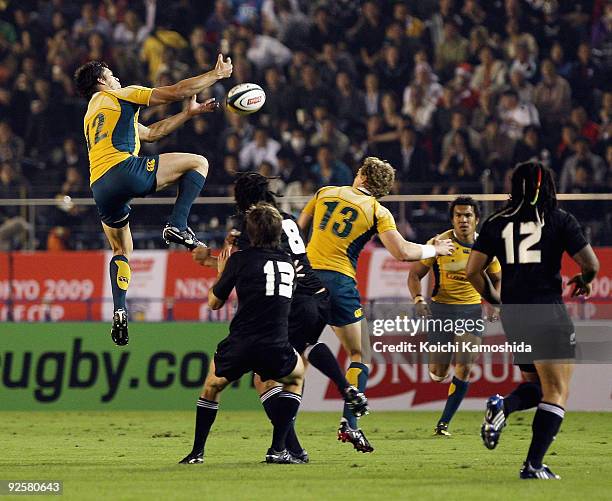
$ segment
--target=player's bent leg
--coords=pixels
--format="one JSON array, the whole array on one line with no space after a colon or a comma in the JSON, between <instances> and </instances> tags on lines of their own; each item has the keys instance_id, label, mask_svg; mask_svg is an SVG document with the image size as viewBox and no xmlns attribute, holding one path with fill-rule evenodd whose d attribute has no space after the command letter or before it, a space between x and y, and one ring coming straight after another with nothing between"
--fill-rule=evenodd
<instances>
[{"instance_id":1,"label":"player's bent leg","mask_svg":"<svg viewBox=\"0 0 612 501\"><path fill-rule=\"evenodd\" d=\"M508 417L514 412L521 410L526 410L537 406L542 398L542 390L538 374L535 365L531 364L519 364L524 381L526 382L521 383L509 394L504 397L498 394L492 396L487 400L485 416L481 430L481 435L484 444L487 448L492 449L496 447L503 429L506 426Z\"/></svg>"},{"instance_id":2,"label":"player's bent leg","mask_svg":"<svg viewBox=\"0 0 612 501\"><path fill-rule=\"evenodd\" d=\"M127 345L129 340L128 329L128 316L126 304L126 297L131 277L131 271L129 265L129 259L133 250L133 243L129 225L126 216L125 224L118 227L112 227L102 223L103 229L112 249L113 255L109 264L109 269L113 301L113 321L111 329L111 337L114 343L120 346Z\"/></svg>"},{"instance_id":3,"label":"player's bent leg","mask_svg":"<svg viewBox=\"0 0 612 501\"><path fill-rule=\"evenodd\" d=\"M575 365L569 361L560 360L556 362L536 362L535 364L542 386L542 399L538 405L532 424L532 439L526 460L520 473L520 478L527 479L556 479L561 478L550 471L547 466L543 464L543 459L549 447L560 429L565 413L565 407L569 393L569 386Z\"/></svg>"},{"instance_id":4,"label":"player's bent leg","mask_svg":"<svg viewBox=\"0 0 612 501\"><path fill-rule=\"evenodd\" d=\"M199 464L203 463L204 451L206 441L211 428L215 420L219 405L219 398L222 391L229 383L228 379L215 376L215 365L214 360L211 362L208 375L204 383L202 391L196 405L196 420L193 447L191 452L178 463L181 464Z\"/></svg>"},{"instance_id":5,"label":"player's bent leg","mask_svg":"<svg viewBox=\"0 0 612 501\"><path fill-rule=\"evenodd\" d=\"M170 185L178 183L178 196L172 213L163 231L163 237L167 244L171 242L186 246L190 250L202 245L188 226L188 218L192 205L203 189L208 171L208 162L206 158L200 155L185 153L168 153L159 155L159 162L156 177L158 191L163 189Z\"/></svg>"},{"instance_id":6,"label":"player's bent leg","mask_svg":"<svg viewBox=\"0 0 612 501\"><path fill-rule=\"evenodd\" d=\"M357 417L368 414L369 410L367 399L363 393L359 391L357 387L351 385L346 378L335 357L327 345L320 342L306 348L303 355L305 365L308 361L332 381L334 382L341 396L353 414Z\"/></svg>"}]
</instances>

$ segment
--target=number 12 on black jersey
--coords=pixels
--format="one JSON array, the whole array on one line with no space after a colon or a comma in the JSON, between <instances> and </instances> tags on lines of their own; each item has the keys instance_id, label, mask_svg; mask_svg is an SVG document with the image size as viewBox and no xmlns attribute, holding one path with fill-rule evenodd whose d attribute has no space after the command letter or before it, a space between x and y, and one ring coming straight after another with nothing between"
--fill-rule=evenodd
<instances>
[{"instance_id":1,"label":"number 12 on black jersey","mask_svg":"<svg viewBox=\"0 0 612 501\"><path fill-rule=\"evenodd\" d=\"M541 263L541 251L531 249L532 246L540 242L542 235L542 225L533 221L520 223L519 231L521 235L528 235L520 241L518 247L518 264ZM501 234L505 244L506 264L515 264L514 222L509 222L504 228Z\"/></svg>"},{"instance_id":2,"label":"number 12 on black jersey","mask_svg":"<svg viewBox=\"0 0 612 501\"><path fill-rule=\"evenodd\" d=\"M263 270L266 276L266 296L280 295L291 299L293 293L295 272L293 265L287 262L268 260L264 266ZM278 276L278 283L277 280L277 274Z\"/></svg>"}]
</instances>

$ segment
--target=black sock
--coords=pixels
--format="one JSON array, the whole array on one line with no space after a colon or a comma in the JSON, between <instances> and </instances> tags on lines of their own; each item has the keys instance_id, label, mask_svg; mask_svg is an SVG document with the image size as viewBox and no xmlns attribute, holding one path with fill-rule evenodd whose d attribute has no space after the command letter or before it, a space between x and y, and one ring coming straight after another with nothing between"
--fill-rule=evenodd
<instances>
[{"instance_id":1,"label":"black sock","mask_svg":"<svg viewBox=\"0 0 612 501\"><path fill-rule=\"evenodd\" d=\"M112 258L109 266L111 286L114 306L114 311L121 309L126 309L126 296L131 276L131 271L129 265L129 261L127 257L123 255L117 255Z\"/></svg>"},{"instance_id":2,"label":"black sock","mask_svg":"<svg viewBox=\"0 0 612 501\"><path fill-rule=\"evenodd\" d=\"M319 342L309 349L307 357L308 361L316 368L335 383L340 393L343 394L343 390L347 388L349 384L338 363L332 352L326 344Z\"/></svg>"},{"instance_id":3,"label":"black sock","mask_svg":"<svg viewBox=\"0 0 612 501\"><path fill-rule=\"evenodd\" d=\"M532 425L532 432L533 432L531 444L528 452L527 459L534 468L540 468L545 454L558 432L564 417L565 412L563 408L557 405L544 402L540 402L536 411Z\"/></svg>"},{"instance_id":4,"label":"black sock","mask_svg":"<svg viewBox=\"0 0 612 501\"><path fill-rule=\"evenodd\" d=\"M169 220L169 223L180 230L185 230L187 227L187 222L188 216L194 201L199 195L205 183L206 179L203 175L196 171L192 170L185 173L180 179L178 185L178 196L175 203L174 208Z\"/></svg>"},{"instance_id":5,"label":"black sock","mask_svg":"<svg viewBox=\"0 0 612 501\"><path fill-rule=\"evenodd\" d=\"M260 400L265 411L271 423L274 423L275 417L275 405L278 395L282 390L282 386L277 386L270 389L260 395Z\"/></svg>"},{"instance_id":6,"label":"black sock","mask_svg":"<svg viewBox=\"0 0 612 501\"><path fill-rule=\"evenodd\" d=\"M279 394L282 392L282 387L278 386L270 389L260 395L260 399L267 415L271 422L274 424L276 417L277 406ZM291 427L288 432L285 440L286 444L286 447L290 452L298 454L302 453L303 449L300 443L295 430L295 420L294 420Z\"/></svg>"},{"instance_id":7,"label":"black sock","mask_svg":"<svg viewBox=\"0 0 612 501\"><path fill-rule=\"evenodd\" d=\"M207 438L213 423L214 423L219 406L218 402L211 401L200 397L197 402L196 415L196 422L193 447L192 452L197 453L203 452Z\"/></svg>"},{"instance_id":8,"label":"black sock","mask_svg":"<svg viewBox=\"0 0 612 501\"><path fill-rule=\"evenodd\" d=\"M293 426L301 400L301 396L295 393L282 390L276 398L274 417L275 421L273 422L274 428L273 433L272 448L276 451L283 451L287 446L286 441L289 431Z\"/></svg>"},{"instance_id":9,"label":"black sock","mask_svg":"<svg viewBox=\"0 0 612 501\"><path fill-rule=\"evenodd\" d=\"M523 382L508 395L504 397L504 413L507 418L512 412L529 409L535 407L540 401L542 397L542 391L540 383Z\"/></svg>"}]
</instances>

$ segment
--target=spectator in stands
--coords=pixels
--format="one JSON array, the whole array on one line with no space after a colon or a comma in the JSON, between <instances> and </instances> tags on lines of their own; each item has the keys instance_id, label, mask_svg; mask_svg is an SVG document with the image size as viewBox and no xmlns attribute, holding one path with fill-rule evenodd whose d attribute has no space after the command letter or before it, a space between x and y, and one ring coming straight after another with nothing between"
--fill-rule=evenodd
<instances>
[{"instance_id":1,"label":"spectator in stands","mask_svg":"<svg viewBox=\"0 0 612 501\"><path fill-rule=\"evenodd\" d=\"M512 139L517 140L522 137L524 128L530 125L535 125L540 126L539 117L537 109L531 104L526 102L519 102L518 95L515 90L508 90L503 93L500 101L499 116L501 123L501 130L507 134Z\"/></svg>"},{"instance_id":2,"label":"spectator in stands","mask_svg":"<svg viewBox=\"0 0 612 501\"><path fill-rule=\"evenodd\" d=\"M331 146L323 144L317 150L317 163L313 165L311 171L316 181L317 187L328 186L328 185L337 186L351 185L353 177L350 168L342 162L334 158Z\"/></svg>"},{"instance_id":3,"label":"spectator in stands","mask_svg":"<svg viewBox=\"0 0 612 501\"><path fill-rule=\"evenodd\" d=\"M571 84L572 94L574 102L583 106L589 111L593 111L595 100L594 101L595 90L599 82L599 70L592 59L590 44L583 42L578 46L577 53L577 59L572 66L568 78Z\"/></svg>"},{"instance_id":4,"label":"spectator in stands","mask_svg":"<svg viewBox=\"0 0 612 501\"><path fill-rule=\"evenodd\" d=\"M464 62L468 56L468 48L469 44L467 40L460 35L456 22L450 18L445 20L444 25L444 35L443 40L435 49L435 70L440 75L443 80L452 76L456 66Z\"/></svg>"},{"instance_id":5,"label":"spectator in stands","mask_svg":"<svg viewBox=\"0 0 612 501\"><path fill-rule=\"evenodd\" d=\"M576 127L578 135L587 138L590 142L591 146L595 144L599 137L600 128L594 121L590 120L584 107L578 106L572 109L570 116L570 122Z\"/></svg>"},{"instance_id":6,"label":"spectator in stands","mask_svg":"<svg viewBox=\"0 0 612 501\"><path fill-rule=\"evenodd\" d=\"M431 179L433 174L429 157L426 151L418 144L416 132L412 126L402 128L400 134L400 138L397 158L393 159L392 165L397 169L396 179L404 183L417 183L426 182Z\"/></svg>"},{"instance_id":7,"label":"spectator in stands","mask_svg":"<svg viewBox=\"0 0 612 501\"><path fill-rule=\"evenodd\" d=\"M520 102L533 104L535 99L535 87L526 79L524 74L521 69L516 68L510 71L510 84L508 90L514 91L518 96Z\"/></svg>"},{"instance_id":8,"label":"spectator in stands","mask_svg":"<svg viewBox=\"0 0 612 501\"><path fill-rule=\"evenodd\" d=\"M514 154L513 164L528 161L538 161L547 167L551 167L552 156L549 150L541 144L539 132L539 128L535 126L531 125L525 128L523 138L516 143Z\"/></svg>"},{"instance_id":9,"label":"spectator in stands","mask_svg":"<svg viewBox=\"0 0 612 501\"><path fill-rule=\"evenodd\" d=\"M379 90L379 80L376 73L367 73L364 80L365 86L365 94L364 98L366 115L371 116L379 114L382 108L381 102L382 100L382 94Z\"/></svg>"},{"instance_id":10,"label":"spectator in stands","mask_svg":"<svg viewBox=\"0 0 612 501\"><path fill-rule=\"evenodd\" d=\"M480 149L483 166L490 169L495 179L499 182L502 178L507 169L511 167L515 148L515 142L506 134L500 130L499 121L493 116L488 119L480 140Z\"/></svg>"},{"instance_id":11,"label":"spectator in stands","mask_svg":"<svg viewBox=\"0 0 612 501\"><path fill-rule=\"evenodd\" d=\"M335 105L335 113L338 119L338 127L344 132L353 131L358 128L363 128L366 111L365 95L361 90L354 87L349 73L342 71L336 75L336 85L334 101Z\"/></svg>"},{"instance_id":12,"label":"spectator in stands","mask_svg":"<svg viewBox=\"0 0 612 501\"><path fill-rule=\"evenodd\" d=\"M493 52L490 47L486 46L480 50L479 55L481 64L476 67L470 84L472 88L480 92L486 91L496 93L500 91L504 86L506 82L506 68L503 62L494 58Z\"/></svg>"},{"instance_id":13,"label":"spectator in stands","mask_svg":"<svg viewBox=\"0 0 612 501\"><path fill-rule=\"evenodd\" d=\"M414 78L410 86L406 87L403 93L403 101L402 112L406 114L411 98L412 89L418 86L423 90L423 98L426 103L431 103L434 109L440 99L443 92L443 89L438 80L437 76L432 73L431 68L428 63L418 63L415 68Z\"/></svg>"},{"instance_id":14,"label":"spectator in stands","mask_svg":"<svg viewBox=\"0 0 612 501\"><path fill-rule=\"evenodd\" d=\"M107 38L111 38L112 31L112 27L108 20L100 17L96 14L93 2L85 2L81 9L81 18L75 21L72 32L74 38L78 41L85 41L92 33L96 32Z\"/></svg>"},{"instance_id":15,"label":"spectator in stands","mask_svg":"<svg viewBox=\"0 0 612 501\"><path fill-rule=\"evenodd\" d=\"M273 65L280 67L284 67L291 61L292 55L291 50L278 40L270 36L256 33L252 24L247 24L240 27L240 36L247 41L248 49L246 55L249 60L254 64L258 71L262 71L265 67Z\"/></svg>"},{"instance_id":16,"label":"spectator in stands","mask_svg":"<svg viewBox=\"0 0 612 501\"><path fill-rule=\"evenodd\" d=\"M477 151L480 144L480 134L468 125L466 115L460 111L456 111L452 114L451 123L451 129L444 137L442 141L442 156L446 156L454 141L455 140L456 132L460 131L464 133L468 141L468 145L470 149Z\"/></svg>"},{"instance_id":17,"label":"spectator in stands","mask_svg":"<svg viewBox=\"0 0 612 501\"><path fill-rule=\"evenodd\" d=\"M204 26L206 31L211 34L213 38L213 42L220 40L222 34L232 21L231 7L230 0L216 0L213 14L207 19Z\"/></svg>"},{"instance_id":18,"label":"spectator in stands","mask_svg":"<svg viewBox=\"0 0 612 501\"><path fill-rule=\"evenodd\" d=\"M426 89L417 84L412 84L407 90L408 98L408 102L405 102L402 112L410 117L416 129L420 132L428 131L431 127L433 114L436 108L435 102L427 99L426 93Z\"/></svg>"},{"instance_id":19,"label":"spectator in stands","mask_svg":"<svg viewBox=\"0 0 612 501\"><path fill-rule=\"evenodd\" d=\"M316 132L311 138L310 145L315 148L325 144L329 145L335 158L343 159L348 151L350 143L348 137L336 127L333 117L329 116L322 120L320 130Z\"/></svg>"},{"instance_id":20,"label":"spectator in stands","mask_svg":"<svg viewBox=\"0 0 612 501\"><path fill-rule=\"evenodd\" d=\"M469 140L465 131L457 130L453 132L451 144L444 155L438 169L438 173L444 178L449 181L457 182L474 181L479 173L479 167L477 154L469 147Z\"/></svg>"},{"instance_id":21,"label":"spectator in stands","mask_svg":"<svg viewBox=\"0 0 612 501\"><path fill-rule=\"evenodd\" d=\"M548 130L550 135L555 133L555 124L558 124L565 120L571 108L571 89L569 83L562 77L557 75L555 67L551 60L546 59L541 65L542 79L535 89L535 98L534 103L538 110L542 126Z\"/></svg>"},{"instance_id":22,"label":"spectator in stands","mask_svg":"<svg viewBox=\"0 0 612 501\"><path fill-rule=\"evenodd\" d=\"M573 185L576 177L576 173L579 165L588 165L588 169L592 172L592 178L594 183L599 184L604 182L607 172L606 164L602 158L594 154L590 150L590 143L589 139L583 136L579 136L575 142L574 148L576 153L567 159L564 164L561 173L559 186L561 194L566 192L569 187Z\"/></svg>"},{"instance_id":23,"label":"spectator in stands","mask_svg":"<svg viewBox=\"0 0 612 501\"><path fill-rule=\"evenodd\" d=\"M372 0L367 0L362 4L361 13L356 23L348 32L348 38L359 51L362 65L372 70L377 62L377 53L381 49L385 35L385 31L380 10L378 3Z\"/></svg>"},{"instance_id":24,"label":"spectator in stands","mask_svg":"<svg viewBox=\"0 0 612 501\"><path fill-rule=\"evenodd\" d=\"M323 4L319 4L315 9L313 15L313 23L310 28L309 39L308 46L317 53L321 52L322 48L325 43L337 43L340 39L340 34L337 27L330 17L328 7Z\"/></svg>"},{"instance_id":25,"label":"spectator in stands","mask_svg":"<svg viewBox=\"0 0 612 501\"><path fill-rule=\"evenodd\" d=\"M575 126L570 123L563 124L561 131L561 138L559 144L557 145L555 157L555 171L560 172L566 160L575 153L574 146L578 134Z\"/></svg>"},{"instance_id":26,"label":"spectator in stands","mask_svg":"<svg viewBox=\"0 0 612 501\"><path fill-rule=\"evenodd\" d=\"M335 85L336 77L340 72L346 73L352 78L356 73L355 67L352 58L346 53L342 51L333 43L324 43L323 50L319 59L320 64L319 71L323 83L326 87L330 88Z\"/></svg>"},{"instance_id":27,"label":"spectator in stands","mask_svg":"<svg viewBox=\"0 0 612 501\"><path fill-rule=\"evenodd\" d=\"M471 127L476 131L480 133L484 130L488 121L496 117L496 111L494 103L494 97L492 93L488 91L480 92L479 99L479 106L474 111L472 115Z\"/></svg>"},{"instance_id":28,"label":"spectator in stands","mask_svg":"<svg viewBox=\"0 0 612 501\"><path fill-rule=\"evenodd\" d=\"M510 65L510 70L511 72L515 70L521 71L526 80L534 82L537 76L538 67L537 62L534 56L530 51L527 43L519 43L516 47L516 56L512 61Z\"/></svg>"},{"instance_id":29,"label":"spectator in stands","mask_svg":"<svg viewBox=\"0 0 612 501\"><path fill-rule=\"evenodd\" d=\"M255 130L254 136L253 140L247 143L241 150L239 154L240 166L241 170L253 170L263 162L267 160L276 170L278 163L276 156L281 147L279 142L274 139L269 137L268 132L265 128L261 127Z\"/></svg>"},{"instance_id":30,"label":"spectator in stands","mask_svg":"<svg viewBox=\"0 0 612 501\"><path fill-rule=\"evenodd\" d=\"M2 121L0 124L0 162L13 162L17 165L20 165L24 152L24 141L15 135L14 134L8 122Z\"/></svg>"}]
</instances>

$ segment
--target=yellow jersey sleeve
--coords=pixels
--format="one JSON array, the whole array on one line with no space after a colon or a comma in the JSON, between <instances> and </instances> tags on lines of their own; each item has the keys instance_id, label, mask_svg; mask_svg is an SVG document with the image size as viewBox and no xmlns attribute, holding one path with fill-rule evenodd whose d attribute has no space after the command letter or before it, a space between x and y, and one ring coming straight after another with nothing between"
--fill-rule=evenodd
<instances>
[{"instance_id":1,"label":"yellow jersey sleeve","mask_svg":"<svg viewBox=\"0 0 612 501\"><path fill-rule=\"evenodd\" d=\"M421 260L420 261L422 264L430 268L433 266L436 261L437 257L435 256L433 257ZM433 245L433 244L435 237L432 238L426 242L428 246L429 245Z\"/></svg>"},{"instance_id":2,"label":"yellow jersey sleeve","mask_svg":"<svg viewBox=\"0 0 612 501\"><path fill-rule=\"evenodd\" d=\"M393 216L389 210L377 201L375 203L376 233L380 234L391 230L395 230L397 229L395 221Z\"/></svg>"},{"instance_id":3,"label":"yellow jersey sleeve","mask_svg":"<svg viewBox=\"0 0 612 501\"><path fill-rule=\"evenodd\" d=\"M314 215L316 206L317 200L320 194L324 193L323 192L331 187L327 186L329 187L324 187L319 189L315 194L309 201L304 208L302 212L312 216Z\"/></svg>"},{"instance_id":4,"label":"yellow jersey sleeve","mask_svg":"<svg viewBox=\"0 0 612 501\"><path fill-rule=\"evenodd\" d=\"M140 86L134 85L115 90L105 91L119 99L125 101L141 105L148 106L153 89Z\"/></svg>"},{"instance_id":5,"label":"yellow jersey sleeve","mask_svg":"<svg viewBox=\"0 0 612 501\"><path fill-rule=\"evenodd\" d=\"M499 261L496 256L489 265L486 270L489 273L500 273L501 271L501 266Z\"/></svg>"}]
</instances>

